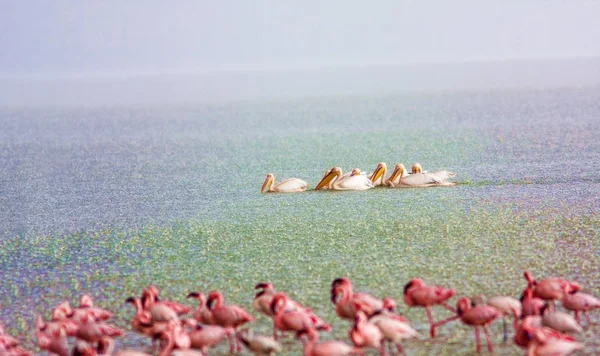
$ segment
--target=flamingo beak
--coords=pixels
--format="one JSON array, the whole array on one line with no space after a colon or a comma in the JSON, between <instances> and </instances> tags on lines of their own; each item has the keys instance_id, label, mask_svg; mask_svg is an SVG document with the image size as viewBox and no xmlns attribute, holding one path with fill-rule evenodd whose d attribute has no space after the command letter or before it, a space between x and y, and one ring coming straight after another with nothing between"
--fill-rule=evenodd
<instances>
[{"instance_id":1,"label":"flamingo beak","mask_svg":"<svg viewBox=\"0 0 600 356\"><path fill-rule=\"evenodd\" d=\"M267 175L267 177L264 182L261 188L261 193L264 193L268 191L274 182L274 177L271 175Z\"/></svg>"},{"instance_id":2,"label":"flamingo beak","mask_svg":"<svg viewBox=\"0 0 600 356\"><path fill-rule=\"evenodd\" d=\"M197 292L191 292L187 295L186 299L193 298L197 298L201 295Z\"/></svg>"},{"instance_id":3,"label":"flamingo beak","mask_svg":"<svg viewBox=\"0 0 600 356\"><path fill-rule=\"evenodd\" d=\"M314 190L318 190L321 189L329 184L332 180L338 176L339 176L339 171L333 169L331 170L330 170L328 174L324 176L314 189Z\"/></svg>"},{"instance_id":4,"label":"flamingo beak","mask_svg":"<svg viewBox=\"0 0 600 356\"><path fill-rule=\"evenodd\" d=\"M386 168L385 164L380 163L377 167L373 173L370 178L371 182L375 183L379 178L384 177L385 177L386 169Z\"/></svg>"}]
</instances>

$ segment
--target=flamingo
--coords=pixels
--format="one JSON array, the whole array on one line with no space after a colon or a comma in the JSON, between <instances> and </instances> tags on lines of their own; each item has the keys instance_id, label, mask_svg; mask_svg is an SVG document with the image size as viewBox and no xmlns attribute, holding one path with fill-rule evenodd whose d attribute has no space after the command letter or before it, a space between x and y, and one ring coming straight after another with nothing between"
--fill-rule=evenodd
<instances>
[{"instance_id":1,"label":"flamingo","mask_svg":"<svg viewBox=\"0 0 600 356\"><path fill-rule=\"evenodd\" d=\"M252 330L245 329L240 331L239 336L240 341L251 351L256 355L265 355L269 356L274 355L282 351L281 345L273 338L262 335L257 334Z\"/></svg>"},{"instance_id":2,"label":"flamingo","mask_svg":"<svg viewBox=\"0 0 600 356\"><path fill-rule=\"evenodd\" d=\"M233 328L236 337L237 351L241 351L241 346L237 338L237 328L242 325L248 322L255 321L254 317L241 307L234 305L224 305L224 298L221 292L217 290L209 292L207 305L213 316L216 325L228 328ZM232 353L234 350L234 342L232 335L229 335L230 347Z\"/></svg>"},{"instance_id":3,"label":"flamingo","mask_svg":"<svg viewBox=\"0 0 600 356\"><path fill-rule=\"evenodd\" d=\"M360 292L354 293L352 283L349 278L344 277L333 280L331 287L331 301L336 307L336 314L343 319L347 319L354 320L357 310L355 305L360 305L364 313L369 316L383 308L383 302L369 294Z\"/></svg>"},{"instance_id":4,"label":"flamingo","mask_svg":"<svg viewBox=\"0 0 600 356\"><path fill-rule=\"evenodd\" d=\"M556 310L555 301L563 298L564 293L573 293L581 290L582 286L578 283L559 278L548 278L537 282L529 271L525 271L524 276L528 283L528 287L533 287L534 296L550 302L554 310Z\"/></svg>"},{"instance_id":5,"label":"flamingo","mask_svg":"<svg viewBox=\"0 0 600 356\"><path fill-rule=\"evenodd\" d=\"M199 300L199 305L197 309L193 315L194 319L204 324L211 325L215 324L211 311L207 308L206 303L206 298L204 294L199 292L190 292L186 298L194 298Z\"/></svg>"},{"instance_id":6,"label":"flamingo","mask_svg":"<svg viewBox=\"0 0 600 356\"><path fill-rule=\"evenodd\" d=\"M304 356L340 356L359 355L363 355L362 349L360 348L353 347L343 342L332 340L321 342L317 342L320 334L316 333L314 334L310 334L308 342L304 346Z\"/></svg>"},{"instance_id":7,"label":"flamingo","mask_svg":"<svg viewBox=\"0 0 600 356\"><path fill-rule=\"evenodd\" d=\"M524 291L521 297L522 310L522 314L526 316L531 315L541 315L542 310L546 304L543 299L534 296L534 291L532 285L529 285Z\"/></svg>"},{"instance_id":8,"label":"flamingo","mask_svg":"<svg viewBox=\"0 0 600 356\"><path fill-rule=\"evenodd\" d=\"M530 341L527 347L527 356L560 356L569 355L576 351L584 349L584 345L570 338L558 336L543 329L537 329L533 328L529 329L526 328L525 332L526 332L530 340Z\"/></svg>"},{"instance_id":9,"label":"flamingo","mask_svg":"<svg viewBox=\"0 0 600 356\"><path fill-rule=\"evenodd\" d=\"M456 294L453 289L448 289L434 285L427 285L423 280L416 278L408 282L404 287L404 303L410 307L423 307L426 309L429 322L431 327L430 332L431 337L435 337L435 329L440 326L459 318L460 317L456 315L437 323L434 322L431 312L431 307L435 305L440 305L456 314L456 310L445 302Z\"/></svg>"},{"instance_id":10,"label":"flamingo","mask_svg":"<svg viewBox=\"0 0 600 356\"><path fill-rule=\"evenodd\" d=\"M137 332L152 338L154 342L159 336L165 332L168 326L168 321L153 321L152 315L149 310L144 310L142 304L140 297L130 297L125 300L125 303L131 303L136 309L136 313L131 323L132 329Z\"/></svg>"},{"instance_id":11,"label":"flamingo","mask_svg":"<svg viewBox=\"0 0 600 356\"><path fill-rule=\"evenodd\" d=\"M271 306L274 297L277 292L271 282L264 282L256 285L254 289L261 289L255 296L253 303L253 308L257 311L271 318L274 316ZM311 309L305 307L300 303L288 297L285 307L285 311L302 311L309 314L317 330L331 330L331 325L327 323L317 315L313 313ZM277 329L274 325L274 338L277 339L276 333Z\"/></svg>"},{"instance_id":12,"label":"flamingo","mask_svg":"<svg viewBox=\"0 0 600 356\"><path fill-rule=\"evenodd\" d=\"M381 355L386 355L384 344L384 335L380 329L375 325L367 322L367 316L361 309L360 304L356 303L356 311L354 324L349 331L349 337L355 346L361 348L369 347L377 349Z\"/></svg>"},{"instance_id":13,"label":"flamingo","mask_svg":"<svg viewBox=\"0 0 600 356\"><path fill-rule=\"evenodd\" d=\"M0 354L10 356L31 356L30 352L24 349L19 346L20 342L15 338L10 335L6 334L5 333L2 325L0 323Z\"/></svg>"},{"instance_id":14,"label":"flamingo","mask_svg":"<svg viewBox=\"0 0 600 356\"><path fill-rule=\"evenodd\" d=\"M183 322L193 329L187 333L190 339L190 347L196 349L200 349L204 355L206 355L209 347L213 347L230 334L230 330L217 325L204 325L200 324L194 319L187 319Z\"/></svg>"},{"instance_id":15,"label":"flamingo","mask_svg":"<svg viewBox=\"0 0 600 356\"><path fill-rule=\"evenodd\" d=\"M302 192L306 190L308 186L308 183L298 178L292 178L286 179L280 182L275 184L274 175L269 173L266 178L261 188L261 193L272 192L290 193L297 192Z\"/></svg>"},{"instance_id":16,"label":"flamingo","mask_svg":"<svg viewBox=\"0 0 600 356\"><path fill-rule=\"evenodd\" d=\"M567 333L579 333L583 331L582 327L579 324L572 316L566 313L559 311L550 311L547 304L545 305L541 312L542 318L542 325L556 330L560 332Z\"/></svg>"},{"instance_id":17,"label":"flamingo","mask_svg":"<svg viewBox=\"0 0 600 356\"><path fill-rule=\"evenodd\" d=\"M403 164L397 164L391 175L386 182L389 187L396 188L419 187L446 186L452 186L457 184L447 180L455 175L449 175L446 177L442 174L434 174L427 172L422 172L420 169L413 166L413 173L409 174L406 174L406 170Z\"/></svg>"},{"instance_id":18,"label":"flamingo","mask_svg":"<svg viewBox=\"0 0 600 356\"><path fill-rule=\"evenodd\" d=\"M379 328L383 334L386 340L396 345L398 353L403 353L403 349L401 344L403 340L420 337L419 333L415 330L406 322L404 318L394 313L389 312L376 314L369 319L369 323L373 324Z\"/></svg>"},{"instance_id":19,"label":"flamingo","mask_svg":"<svg viewBox=\"0 0 600 356\"><path fill-rule=\"evenodd\" d=\"M505 343L508 339L508 336L506 318L510 316L514 316L516 318L520 318L522 313L522 305L520 301L512 297L508 296L495 296L488 299L483 295L479 295L471 299L473 304L473 305L486 304L491 306L495 308L503 314L502 318L503 326L503 340ZM512 314L515 310L516 315Z\"/></svg>"},{"instance_id":20,"label":"flamingo","mask_svg":"<svg viewBox=\"0 0 600 356\"><path fill-rule=\"evenodd\" d=\"M83 310L94 317L95 320L101 320L105 321L112 317L112 313L106 309L95 307L92 297L87 294L82 294L80 297L79 307L75 309Z\"/></svg>"},{"instance_id":21,"label":"flamingo","mask_svg":"<svg viewBox=\"0 0 600 356\"><path fill-rule=\"evenodd\" d=\"M55 328L50 331L47 331L42 328L37 327L36 330L36 335L38 347L41 349L60 356L69 356L69 350L67 336L65 329L62 327Z\"/></svg>"},{"instance_id":22,"label":"flamingo","mask_svg":"<svg viewBox=\"0 0 600 356\"><path fill-rule=\"evenodd\" d=\"M175 355L188 356L205 356L201 353L196 351L190 350L191 345L191 341L190 337L177 319L169 321L167 329L162 333L161 338L167 341L160 353L159 356Z\"/></svg>"},{"instance_id":23,"label":"flamingo","mask_svg":"<svg viewBox=\"0 0 600 356\"><path fill-rule=\"evenodd\" d=\"M115 337L123 335L123 330L117 328L111 325L107 324L103 322L98 323L93 321L92 319L82 319L82 324L80 324L77 332L75 336L79 339L83 340L93 345L98 344L102 339Z\"/></svg>"},{"instance_id":24,"label":"flamingo","mask_svg":"<svg viewBox=\"0 0 600 356\"><path fill-rule=\"evenodd\" d=\"M487 326L497 318L503 316L503 313L498 310L494 307L487 305L480 305L472 306L471 300L467 297L462 297L457 303L457 313L461 320L464 324L473 326L475 327L476 349L478 353L481 351L480 336L479 327L482 326L484 330L489 351L493 352L493 347Z\"/></svg>"},{"instance_id":25,"label":"flamingo","mask_svg":"<svg viewBox=\"0 0 600 356\"><path fill-rule=\"evenodd\" d=\"M301 339L304 345L305 341L301 338L305 335L311 333L318 333L313 320L309 314L302 310L290 311L285 310L288 302L288 298L286 294L282 292L278 292L273 298L271 306L271 309L274 315L274 328L283 332L288 331L292 331L296 332L296 336ZM277 340L276 335L274 333L275 340Z\"/></svg>"},{"instance_id":26,"label":"flamingo","mask_svg":"<svg viewBox=\"0 0 600 356\"><path fill-rule=\"evenodd\" d=\"M177 316L189 313L191 312L191 308L178 302L173 301L169 300L159 300L159 289L154 284L144 289L141 300L144 308L145 309L151 310L152 307L159 306L163 310L165 306L169 308L175 312ZM165 313L165 311L161 311L158 313ZM153 314L155 313L151 311ZM169 315L169 319L171 318Z\"/></svg>"},{"instance_id":27,"label":"flamingo","mask_svg":"<svg viewBox=\"0 0 600 356\"><path fill-rule=\"evenodd\" d=\"M567 286L564 286L565 292L563 296L561 301L564 308L571 311L575 311L575 319L579 324L580 320L579 315L580 310L584 315L588 324L588 325L592 323L587 313L589 311L600 308L600 299L597 298L589 294L581 292L569 292L566 290L571 289Z\"/></svg>"},{"instance_id":28,"label":"flamingo","mask_svg":"<svg viewBox=\"0 0 600 356\"><path fill-rule=\"evenodd\" d=\"M374 187L370 179L364 175L360 174L359 170L355 169L349 177L342 179L342 170L338 167L333 167L322 179L313 190L319 190L326 186L333 190L367 190Z\"/></svg>"}]
</instances>

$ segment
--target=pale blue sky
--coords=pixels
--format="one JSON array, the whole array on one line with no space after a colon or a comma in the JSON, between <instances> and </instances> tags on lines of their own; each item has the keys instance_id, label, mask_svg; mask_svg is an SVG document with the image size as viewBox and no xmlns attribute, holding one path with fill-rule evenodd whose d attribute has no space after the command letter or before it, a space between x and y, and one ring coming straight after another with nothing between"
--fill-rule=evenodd
<instances>
[{"instance_id":1,"label":"pale blue sky","mask_svg":"<svg viewBox=\"0 0 600 356\"><path fill-rule=\"evenodd\" d=\"M0 73L26 73L172 71L204 71L216 69L249 69L346 66L416 62L437 62L552 57L581 57L600 56L600 1L373 1L121 1L0 0Z\"/></svg>"}]
</instances>

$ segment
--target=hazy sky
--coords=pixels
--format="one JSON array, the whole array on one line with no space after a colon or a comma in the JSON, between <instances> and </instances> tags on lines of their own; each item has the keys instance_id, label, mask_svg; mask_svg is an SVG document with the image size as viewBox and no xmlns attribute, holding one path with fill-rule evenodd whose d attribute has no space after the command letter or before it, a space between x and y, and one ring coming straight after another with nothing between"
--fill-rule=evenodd
<instances>
[{"instance_id":1,"label":"hazy sky","mask_svg":"<svg viewBox=\"0 0 600 356\"><path fill-rule=\"evenodd\" d=\"M600 1L372 1L163 1L82 1L40 0L10 1L0 1L0 73L117 72L139 71L288 68L296 67L344 66L414 62L486 60L543 57L579 57L600 56Z\"/></svg>"}]
</instances>

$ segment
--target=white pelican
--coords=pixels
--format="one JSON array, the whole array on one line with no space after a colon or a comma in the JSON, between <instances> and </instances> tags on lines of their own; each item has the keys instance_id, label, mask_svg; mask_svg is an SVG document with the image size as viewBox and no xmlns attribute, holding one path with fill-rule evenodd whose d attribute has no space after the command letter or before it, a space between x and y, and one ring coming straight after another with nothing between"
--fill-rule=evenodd
<instances>
[{"instance_id":1,"label":"white pelican","mask_svg":"<svg viewBox=\"0 0 600 356\"><path fill-rule=\"evenodd\" d=\"M427 171L423 171L421 165L418 163L414 163L411 169L413 174L416 173L426 173L434 176L441 181L446 181L450 178L455 178L456 174L457 173L444 170L440 170L432 172Z\"/></svg>"},{"instance_id":2,"label":"white pelican","mask_svg":"<svg viewBox=\"0 0 600 356\"><path fill-rule=\"evenodd\" d=\"M333 190L366 190L374 187L369 178L361 174L359 169L354 169L350 175L344 178L340 167L333 167L322 179L315 188L315 191L326 187Z\"/></svg>"},{"instance_id":3,"label":"white pelican","mask_svg":"<svg viewBox=\"0 0 600 356\"><path fill-rule=\"evenodd\" d=\"M448 181L448 177L454 177L455 173L446 171L426 172L422 172L421 166L417 163L412 167L413 173L411 174L406 174L406 170L403 164L397 164L392 174L385 183L390 187L402 188L407 187L420 187L443 186L452 186L456 184Z\"/></svg>"},{"instance_id":4,"label":"white pelican","mask_svg":"<svg viewBox=\"0 0 600 356\"><path fill-rule=\"evenodd\" d=\"M376 186L382 185L386 184L386 180L385 176L387 171L387 166L384 162L380 162L369 178L375 187Z\"/></svg>"},{"instance_id":5,"label":"white pelican","mask_svg":"<svg viewBox=\"0 0 600 356\"><path fill-rule=\"evenodd\" d=\"M360 169L356 168L355 167L352 171L345 173L338 177L334 176L330 182L326 185L318 189L323 190L331 190L334 182L338 182L338 184L345 179L355 175L360 175L361 173ZM332 169L328 169L325 173L322 179L323 179L328 175L331 173ZM316 187L315 190L317 190Z\"/></svg>"},{"instance_id":6,"label":"white pelican","mask_svg":"<svg viewBox=\"0 0 600 356\"><path fill-rule=\"evenodd\" d=\"M300 179L296 178L292 178L286 179L274 185L274 178L273 174L269 173L266 177L261 189L261 193L270 192L283 192L288 193L305 191L308 187L308 183Z\"/></svg>"}]
</instances>

